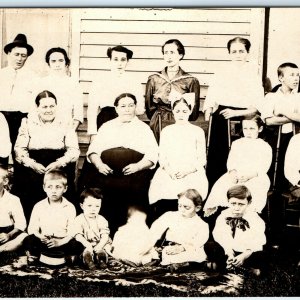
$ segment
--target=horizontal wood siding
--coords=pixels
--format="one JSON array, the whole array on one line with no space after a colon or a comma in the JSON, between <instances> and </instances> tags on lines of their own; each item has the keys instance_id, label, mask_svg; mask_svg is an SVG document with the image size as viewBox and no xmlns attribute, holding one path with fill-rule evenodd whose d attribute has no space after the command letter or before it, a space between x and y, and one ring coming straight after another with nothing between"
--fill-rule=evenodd
<instances>
[{"instance_id":1,"label":"horizontal wood siding","mask_svg":"<svg viewBox=\"0 0 300 300\"><path fill-rule=\"evenodd\" d=\"M185 45L186 54L181 63L182 68L199 79L201 86L201 109L205 99L210 80L220 64L228 64L228 52L226 46L229 39L238 36L242 36L254 41L255 47L260 49L262 44L260 37L252 28L260 26L263 31L262 20L263 9L251 8L225 8L177 9L159 8L155 9L143 8L111 8L101 9L82 9L74 10L73 17L73 42L79 42L79 45L74 45L72 53L74 65L73 76L77 76L84 94L85 110L88 104L88 96L91 84L95 76L104 76L110 69L110 63L106 53L108 47L120 44L127 46L134 52L133 59L129 61L127 70L133 73L145 88L148 76L154 72L159 71L164 67L164 63L160 47L169 39L178 38ZM86 122L80 126L79 138L81 147L81 158L80 167L90 139L86 134ZM256 57L253 59L259 62L259 51L255 50Z\"/></svg>"}]
</instances>

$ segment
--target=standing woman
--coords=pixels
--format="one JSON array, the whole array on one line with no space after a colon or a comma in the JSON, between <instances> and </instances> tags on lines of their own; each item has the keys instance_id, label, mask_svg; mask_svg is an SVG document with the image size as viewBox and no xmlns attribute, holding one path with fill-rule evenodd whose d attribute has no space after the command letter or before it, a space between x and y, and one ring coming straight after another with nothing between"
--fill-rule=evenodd
<instances>
[{"instance_id":1,"label":"standing woman","mask_svg":"<svg viewBox=\"0 0 300 300\"><path fill-rule=\"evenodd\" d=\"M159 118L161 117L161 121L170 121L174 123L171 106L171 99L176 100L180 99L182 94L191 93L194 99L194 107L189 120L193 121L197 119L199 114L200 100L200 88L199 81L194 77L181 69L179 65L185 54L185 50L184 47L180 41L176 39L170 39L162 47L162 51L166 66L162 71L154 74L149 77L146 87L146 111L147 115L150 120L150 126L157 140L159 140L160 130L160 122Z\"/></svg>"},{"instance_id":2,"label":"standing woman","mask_svg":"<svg viewBox=\"0 0 300 300\"><path fill-rule=\"evenodd\" d=\"M141 84L136 77L133 76L132 73L126 71L127 64L133 55L132 51L125 47L119 45L112 48L108 48L107 55L110 60L110 64L111 70L104 76L95 79L93 82L90 93L87 113L88 123L88 133L92 136L96 135L99 128L102 124L117 117L118 116L115 110L114 103L115 99L122 93L127 92L136 96L137 101L136 114L139 115L144 113L144 105L143 92Z\"/></svg>"},{"instance_id":3,"label":"standing woman","mask_svg":"<svg viewBox=\"0 0 300 300\"><path fill-rule=\"evenodd\" d=\"M226 172L226 163L229 151L228 128L228 120L241 120L246 116L256 115L258 103L263 99L263 95L262 81L257 72L257 67L247 61L251 45L249 40L241 37L237 37L227 42L227 47L231 61L227 66L219 70L215 74L213 82L209 85L208 93L204 105L205 119L207 122L212 114L211 132L209 144L209 148L207 160L207 174L210 185L212 186L218 178Z\"/></svg>"},{"instance_id":4,"label":"standing woman","mask_svg":"<svg viewBox=\"0 0 300 300\"><path fill-rule=\"evenodd\" d=\"M46 90L52 91L57 98L57 109L56 113L58 118L68 118L72 123L75 130L77 129L79 125L83 122L83 107L82 92L79 86L79 83L75 81L72 77L68 76L68 69L70 65L70 60L64 48L55 47L48 50L45 57L45 60L49 67L49 75L41 79L37 86L37 90L36 94L41 91Z\"/></svg>"}]
</instances>

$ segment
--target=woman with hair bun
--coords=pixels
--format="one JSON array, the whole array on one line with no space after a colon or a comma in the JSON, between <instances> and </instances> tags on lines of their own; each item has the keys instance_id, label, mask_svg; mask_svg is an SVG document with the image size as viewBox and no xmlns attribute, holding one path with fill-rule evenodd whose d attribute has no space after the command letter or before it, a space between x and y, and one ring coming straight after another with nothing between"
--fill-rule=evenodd
<instances>
[{"instance_id":1,"label":"woman with hair bun","mask_svg":"<svg viewBox=\"0 0 300 300\"><path fill-rule=\"evenodd\" d=\"M146 87L146 111L147 115L150 120L150 126L157 140L159 140L160 131L165 124L163 122L165 121L170 123L174 123L171 106L171 101L180 99L182 94L191 94L189 95L193 100L193 110L190 116L189 120L193 121L197 119L199 115L200 101L200 87L199 82L195 77L181 69L180 62L184 57L185 53L185 49L182 43L178 39L173 39L166 41L162 48L163 57L166 65L166 67L160 72L155 73L149 77Z\"/></svg>"}]
</instances>

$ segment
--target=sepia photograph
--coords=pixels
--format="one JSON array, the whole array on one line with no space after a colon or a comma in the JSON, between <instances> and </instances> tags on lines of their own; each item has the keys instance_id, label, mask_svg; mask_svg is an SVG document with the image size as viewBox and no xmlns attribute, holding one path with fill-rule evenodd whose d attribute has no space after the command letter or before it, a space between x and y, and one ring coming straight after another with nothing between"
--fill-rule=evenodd
<instances>
[{"instance_id":1,"label":"sepia photograph","mask_svg":"<svg viewBox=\"0 0 300 300\"><path fill-rule=\"evenodd\" d=\"M55 297L197 297L300 296L300 72L300 7L200 7L132 7L0 8L0 61L0 282L0 297L20 298Z\"/></svg>"}]
</instances>

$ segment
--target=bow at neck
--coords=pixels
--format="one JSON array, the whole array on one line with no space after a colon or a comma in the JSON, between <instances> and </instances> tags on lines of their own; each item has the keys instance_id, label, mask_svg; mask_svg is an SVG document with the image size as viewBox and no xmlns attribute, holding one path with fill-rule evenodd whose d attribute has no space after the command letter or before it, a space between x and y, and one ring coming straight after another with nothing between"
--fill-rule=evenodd
<instances>
[{"instance_id":1,"label":"bow at neck","mask_svg":"<svg viewBox=\"0 0 300 300\"><path fill-rule=\"evenodd\" d=\"M246 231L248 227L249 229L250 227L248 221L241 217L227 217L226 220L226 224L230 226L231 228L233 239L235 236L236 228L238 228L242 230L242 231Z\"/></svg>"}]
</instances>

